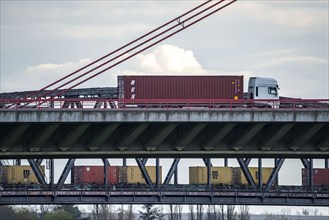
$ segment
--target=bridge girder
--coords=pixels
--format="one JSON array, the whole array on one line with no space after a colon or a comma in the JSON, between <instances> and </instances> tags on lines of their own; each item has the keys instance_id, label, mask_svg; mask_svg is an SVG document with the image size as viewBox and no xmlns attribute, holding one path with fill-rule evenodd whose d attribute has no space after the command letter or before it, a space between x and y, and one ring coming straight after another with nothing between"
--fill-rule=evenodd
<instances>
[{"instance_id":1,"label":"bridge girder","mask_svg":"<svg viewBox=\"0 0 329 220\"><path fill-rule=\"evenodd\" d=\"M254 157L264 158L268 157L289 158L329 158L328 138L329 128L329 111L285 111L281 110L263 111L189 111L180 110L175 112L158 110L154 111L106 111L102 110L86 111L72 110L62 111L0 111L0 152L0 159L13 158L75 158L79 157L88 158L138 158L150 157L169 158L175 157L180 158L202 157L207 158L238 158Z\"/></svg>"}]
</instances>

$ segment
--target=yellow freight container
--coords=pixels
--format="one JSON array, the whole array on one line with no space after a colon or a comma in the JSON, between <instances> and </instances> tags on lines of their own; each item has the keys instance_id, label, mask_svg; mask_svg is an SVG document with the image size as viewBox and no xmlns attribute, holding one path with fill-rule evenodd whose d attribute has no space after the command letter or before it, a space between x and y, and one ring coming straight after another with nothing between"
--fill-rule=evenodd
<instances>
[{"instance_id":1,"label":"yellow freight container","mask_svg":"<svg viewBox=\"0 0 329 220\"><path fill-rule=\"evenodd\" d=\"M24 165L21 165L17 166L5 166L5 176L4 182L8 183L9 184L34 184L38 183L38 181L31 167L31 166ZM44 176L45 170L44 172L45 168L44 166L41 166L42 171Z\"/></svg>"},{"instance_id":2,"label":"yellow freight container","mask_svg":"<svg viewBox=\"0 0 329 220\"><path fill-rule=\"evenodd\" d=\"M123 166L125 167L120 167L119 177L120 183L137 184L144 184L146 183L145 179L144 179L139 167L137 166ZM154 166L146 166L146 169L151 180L154 185L156 182L156 167ZM159 178L161 184L162 182L162 168L160 165L159 170Z\"/></svg>"},{"instance_id":3,"label":"yellow freight container","mask_svg":"<svg viewBox=\"0 0 329 220\"><path fill-rule=\"evenodd\" d=\"M234 179L235 183L243 185L248 185L248 182L244 174L241 169L242 168L234 168ZM273 168L262 168L262 184L267 184L273 170ZM250 172L250 173L253 178L255 182L255 184L259 184L259 176L258 167L250 167L248 168ZM278 181L278 179L277 179L272 183L275 185L277 185Z\"/></svg>"},{"instance_id":4,"label":"yellow freight container","mask_svg":"<svg viewBox=\"0 0 329 220\"><path fill-rule=\"evenodd\" d=\"M4 183L5 171L4 166L0 166L0 183Z\"/></svg>"},{"instance_id":5,"label":"yellow freight container","mask_svg":"<svg viewBox=\"0 0 329 220\"><path fill-rule=\"evenodd\" d=\"M217 185L221 184L228 185L232 185L233 183L233 168L231 167L212 167L211 170L211 184ZM201 167L197 166L199 167L189 167L189 183L192 184L207 184L207 177L208 173L207 171L207 167Z\"/></svg>"}]
</instances>

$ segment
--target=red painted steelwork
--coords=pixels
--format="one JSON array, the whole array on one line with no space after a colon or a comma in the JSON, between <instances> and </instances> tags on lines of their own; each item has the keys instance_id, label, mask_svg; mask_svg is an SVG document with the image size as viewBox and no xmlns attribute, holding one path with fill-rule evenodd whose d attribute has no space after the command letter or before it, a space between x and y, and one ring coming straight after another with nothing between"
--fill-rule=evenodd
<instances>
[{"instance_id":1,"label":"red painted steelwork","mask_svg":"<svg viewBox=\"0 0 329 220\"><path fill-rule=\"evenodd\" d=\"M158 100L167 99L239 99L243 99L243 76L211 76L206 76L119 76L118 81L119 99L160 99Z\"/></svg>"},{"instance_id":2,"label":"red painted steelwork","mask_svg":"<svg viewBox=\"0 0 329 220\"><path fill-rule=\"evenodd\" d=\"M329 169L321 168L314 168L313 171L313 185L316 186L329 186ZM302 170L302 185L304 186L308 186L310 181L309 170L304 168Z\"/></svg>"},{"instance_id":3,"label":"red painted steelwork","mask_svg":"<svg viewBox=\"0 0 329 220\"><path fill-rule=\"evenodd\" d=\"M76 183L95 184L104 184L104 167L102 166L74 166L71 171L71 183ZM117 166L108 166L108 183L113 184L117 184L119 181L119 167Z\"/></svg>"},{"instance_id":4,"label":"red painted steelwork","mask_svg":"<svg viewBox=\"0 0 329 220\"><path fill-rule=\"evenodd\" d=\"M313 110L325 111L329 111L329 99L287 99L280 100L280 108L259 108L257 103L261 102L270 103L278 102L278 100L270 100L264 99L260 100L242 99L235 100L233 99L117 99L95 98L62 99L58 98L57 97L52 99L20 99L0 99L0 111L24 111L28 110L35 111L40 110L45 111L68 110L77 110L81 111L86 110L101 110L110 111L135 110L139 111L158 110L177 111L181 110L184 111L189 110L210 111L214 110L218 111L223 110L236 110L251 111L255 110L270 111L280 111L284 110L295 111L315 111Z\"/></svg>"},{"instance_id":5,"label":"red painted steelwork","mask_svg":"<svg viewBox=\"0 0 329 220\"><path fill-rule=\"evenodd\" d=\"M182 21L180 19L184 16L197 9L213 1L208 1L202 4L173 20L163 25L156 29L124 46L105 56L97 60L101 60L111 55L132 44L136 42L154 32L166 26L175 21L179 22L177 24L144 41L137 45L125 51L111 59L99 65L84 73L82 73L78 76L56 87L54 90L57 90L71 83L76 83L63 91L54 96L60 96L67 91L74 88L79 85L101 74L106 71L140 53L166 39L187 28L204 19L213 14L237 1L238 0L233 0L222 6L197 19L194 21L190 21L191 23L186 24L184 23L198 16L224 1L226 0L222 0L217 2L203 10L189 17ZM61 82L69 77L74 75L80 71L92 65L98 63L95 61L88 65L49 85L41 89L30 96L40 97L36 95L44 90ZM77 82L80 78L98 69L106 64L107 64L119 58L123 59L115 63L86 78L79 82ZM151 42L161 36L177 27L181 26L181 28L171 33L152 43ZM134 50L139 48L146 43L151 43L150 45L146 45L145 47L130 55L125 57L130 52ZM43 94L43 96L49 95L49 93Z\"/></svg>"},{"instance_id":6,"label":"red painted steelwork","mask_svg":"<svg viewBox=\"0 0 329 220\"><path fill-rule=\"evenodd\" d=\"M174 32L163 37L151 44L146 46L143 48L119 61L108 67L102 70L75 84L56 95L56 96L60 96L66 92L97 76L129 59L144 51L165 40L185 29L204 19L222 9L237 1L238 0L233 0L225 5L211 12L191 23L187 25L185 25L185 23L196 16L213 7L214 6L211 6L201 12L194 15L189 18L179 22L180 23L176 25L147 40L127 51L122 53L121 54L106 62L96 68L93 69L85 73L70 81L70 83L75 81L85 75L88 74L94 70L118 58L123 57L128 54L128 52L132 51L135 49L137 49L143 45L150 42L158 37L159 37L165 33L175 28L176 27L181 26L183 27ZM56 88L56 90L68 84L67 82L59 87ZM216 5L222 2L223 0L218 2L213 5Z\"/></svg>"},{"instance_id":7,"label":"red painted steelwork","mask_svg":"<svg viewBox=\"0 0 329 220\"><path fill-rule=\"evenodd\" d=\"M144 38L166 26L172 23L186 15L190 13L211 2L211 0L209 0L183 14L177 17L155 29L130 42L127 44L117 49L98 59L79 69L73 72L54 82L46 86L30 95L27 98L33 97L46 89L70 77L94 64L95 64L100 61L121 50ZM99 67L101 66L97 66L97 68ZM60 88L59 86L57 89Z\"/></svg>"}]
</instances>

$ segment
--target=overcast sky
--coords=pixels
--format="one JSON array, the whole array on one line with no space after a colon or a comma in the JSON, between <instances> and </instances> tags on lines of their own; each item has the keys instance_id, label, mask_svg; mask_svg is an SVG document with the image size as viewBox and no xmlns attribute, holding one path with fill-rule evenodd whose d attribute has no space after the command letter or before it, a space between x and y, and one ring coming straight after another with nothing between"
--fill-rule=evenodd
<instances>
[{"instance_id":1,"label":"overcast sky","mask_svg":"<svg viewBox=\"0 0 329 220\"><path fill-rule=\"evenodd\" d=\"M329 98L328 55L328 0L316 1L245 1L241 0L205 20L152 48L140 55L81 86L84 87L117 86L116 75L133 74L233 74L244 75L246 84L249 76L263 76L276 78L280 85L281 95L306 98ZM1 0L1 92L39 89L78 68L100 57L179 15L201 3L203 1L5 1Z\"/></svg>"},{"instance_id":2,"label":"overcast sky","mask_svg":"<svg viewBox=\"0 0 329 220\"><path fill-rule=\"evenodd\" d=\"M327 0L317 1L313 0L269 1L246 1L240 0L227 8L132 59L94 79L80 87L104 87L117 85L116 76L127 74L199 74L244 75L246 84L249 76L260 76L276 78L280 86L280 95L285 96L307 98L329 98L328 27L328 17L329 5ZM0 92L36 90L106 54L196 6L203 1L55 1L13 1L1 0L1 53ZM290 184L293 179L300 183L300 174L290 172L290 178L283 184Z\"/></svg>"}]
</instances>

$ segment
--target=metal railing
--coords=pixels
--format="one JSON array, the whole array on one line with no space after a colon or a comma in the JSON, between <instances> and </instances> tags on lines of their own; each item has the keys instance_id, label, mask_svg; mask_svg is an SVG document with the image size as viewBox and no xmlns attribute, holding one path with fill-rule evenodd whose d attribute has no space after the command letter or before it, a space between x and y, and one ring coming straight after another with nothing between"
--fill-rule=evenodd
<instances>
[{"instance_id":1,"label":"metal railing","mask_svg":"<svg viewBox=\"0 0 329 220\"><path fill-rule=\"evenodd\" d=\"M257 110L271 111L282 110L291 110L295 111L302 110L329 110L329 99L298 99L268 100L254 100L242 99L238 100L228 99L156 99L116 99L94 98L63 99L60 98L56 99L0 99L0 111L41 110L45 111L64 110L109 110L138 110L142 111L157 110L167 110L202 111L227 110L233 111L236 110L246 110L244 111Z\"/></svg>"}]
</instances>

